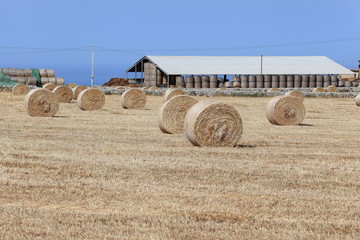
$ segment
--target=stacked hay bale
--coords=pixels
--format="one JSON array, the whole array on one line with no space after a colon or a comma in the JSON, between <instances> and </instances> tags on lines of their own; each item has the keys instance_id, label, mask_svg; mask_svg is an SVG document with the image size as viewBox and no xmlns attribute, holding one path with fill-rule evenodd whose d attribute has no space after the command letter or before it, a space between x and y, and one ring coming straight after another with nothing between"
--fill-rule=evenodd
<instances>
[{"instance_id":1,"label":"stacked hay bale","mask_svg":"<svg viewBox=\"0 0 360 240\"><path fill-rule=\"evenodd\" d=\"M22 69L8 68L4 68L6 69L2 69L3 74L8 77L13 81L29 85L37 85L37 81L40 80L41 84L45 84L50 82L55 84L58 85L64 85L65 83L64 78L56 77L55 76L55 71L52 69ZM39 79L38 79L37 78L36 73L37 71L39 75L38 74Z\"/></svg>"},{"instance_id":2,"label":"stacked hay bale","mask_svg":"<svg viewBox=\"0 0 360 240\"><path fill-rule=\"evenodd\" d=\"M195 98L189 96L183 95L178 95L171 98L167 101L165 103L160 109L158 117L158 126L162 132L171 134L178 133L182 133L184 130L184 123L185 117L190 108L198 102Z\"/></svg>"},{"instance_id":3,"label":"stacked hay bale","mask_svg":"<svg viewBox=\"0 0 360 240\"><path fill-rule=\"evenodd\" d=\"M205 146L216 147L227 146L234 147L240 140L242 132L242 121L240 115L236 109L229 105L212 100L205 100L194 105L190 108L186 115L184 123L184 130L186 138L195 146Z\"/></svg>"},{"instance_id":4,"label":"stacked hay bale","mask_svg":"<svg viewBox=\"0 0 360 240\"><path fill-rule=\"evenodd\" d=\"M153 63L147 62L145 63L144 64L144 86L155 86L163 84L164 78L164 76L162 72L158 69L156 67ZM165 85L166 83L166 78L165 80Z\"/></svg>"}]
</instances>

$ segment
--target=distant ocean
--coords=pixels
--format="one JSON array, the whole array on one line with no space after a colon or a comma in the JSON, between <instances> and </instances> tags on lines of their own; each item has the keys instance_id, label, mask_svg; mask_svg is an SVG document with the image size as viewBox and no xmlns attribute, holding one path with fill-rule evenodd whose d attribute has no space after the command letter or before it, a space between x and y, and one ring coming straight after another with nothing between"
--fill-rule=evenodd
<instances>
[{"instance_id":1,"label":"distant ocean","mask_svg":"<svg viewBox=\"0 0 360 240\"><path fill-rule=\"evenodd\" d=\"M65 84L71 83L75 83L79 85L85 85L89 86L91 82L91 65L87 66L60 66L54 67L55 71L56 77L63 77L65 80ZM108 82L111 78L116 77L127 77L125 72L129 66L111 66L95 65L94 70L94 85L101 85L106 82Z\"/></svg>"}]
</instances>

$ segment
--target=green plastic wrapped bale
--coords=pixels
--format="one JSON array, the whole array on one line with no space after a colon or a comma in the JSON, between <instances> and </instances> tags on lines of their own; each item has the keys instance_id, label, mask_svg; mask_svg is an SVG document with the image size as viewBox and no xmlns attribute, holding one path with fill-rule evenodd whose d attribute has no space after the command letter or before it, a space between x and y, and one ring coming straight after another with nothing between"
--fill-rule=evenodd
<instances>
[{"instance_id":1,"label":"green plastic wrapped bale","mask_svg":"<svg viewBox=\"0 0 360 240\"><path fill-rule=\"evenodd\" d=\"M5 77L2 72L1 70L0 72L0 86L6 86L11 87L16 85L20 83L18 83L13 81L8 77Z\"/></svg>"},{"instance_id":2,"label":"green plastic wrapped bale","mask_svg":"<svg viewBox=\"0 0 360 240\"><path fill-rule=\"evenodd\" d=\"M42 87L41 78L39 69L31 69L31 76L37 77L36 78L36 86L38 87Z\"/></svg>"}]
</instances>

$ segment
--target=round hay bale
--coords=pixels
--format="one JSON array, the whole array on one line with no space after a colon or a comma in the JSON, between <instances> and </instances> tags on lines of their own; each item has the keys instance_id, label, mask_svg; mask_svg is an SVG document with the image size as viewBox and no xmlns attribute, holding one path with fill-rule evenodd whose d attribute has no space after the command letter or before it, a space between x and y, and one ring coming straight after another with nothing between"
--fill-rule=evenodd
<instances>
[{"instance_id":1,"label":"round hay bale","mask_svg":"<svg viewBox=\"0 0 360 240\"><path fill-rule=\"evenodd\" d=\"M61 85L63 86L58 86L52 90L52 91L60 103L61 102L67 103L71 101L73 97L73 92L71 88L67 86Z\"/></svg>"},{"instance_id":2,"label":"round hay bale","mask_svg":"<svg viewBox=\"0 0 360 240\"><path fill-rule=\"evenodd\" d=\"M169 99L160 109L158 117L158 125L162 132L171 134L178 133L182 133L184 130L184 123L185 117L190 108L198 102L195 98L185 95L178 95Z\"/></svg>"},{"instance_id":3,"label":"round hay bale","mask_svg":"<svg viewBox=\"0 0 360 240\"><path fill-rule=\"evenodd\" d=\"M49 90L45 88L38 88L32 90L25 96L25 100L24 102L25 108L29 115L33 117L51 117L55 115L58 111L59 107L59 102L53 93Z\"/></svg>"},{"instance_id":4,"label":"round hay bale","mask_svg":"<svg viewBox=\"0 0 360 240\"><path fill-rule=\"evenodd\" d=\"M296 97L300 99L302 102L304 99L304 95L301 91L297 90L291 90L293 91L289 91L285 93L285 95L290 96Z\"/></svg>"},{"instance_id":5,"label":"round hay bale","mask_svg":"<svg viewBox=\"0 0 360 240\"><path fill-rule=\"evenodd\" d=\"M129 89L126 91L121 95L120 102L123 108L130 109L143 109L146 103L146 96L144 92L142 90L138 89Z\"/></svg>"},{"instance_id":6,"label":"round hay bale","mask_svg":"<svg viewBox=\"0 0 360 240\"><path fill-rule=\"evenodd\" d=\"M19 84L15 85L12 89L12 94L15 95L26 95L29 91L29 87L28 89L27 85L23 84Z\"/></svg>"},{"instance_id":7,"label":"round hay bale","mask_svg":"<svg viewBox=\"0 0 360 240\"><path fill-rule=\"evenodd\" d=\"M66 85L69 86L67 87L73 88L79 85L75 84L76 83L70 83Z\"/></svg>"},{"instance_id":8,"label":"round hay bale","mask_svg":"<svg viewBox=\"0 0 360 240\"><path fill-rule=\"evenodd\" d=\"M47 89L51 91L56 88L56 85L53 83L47 83L43 85L43 88Z\"/></svg>"},{"instance_id":9,"label":"round hay bale","mask_svg":"<svg viewBox=\"0 0 360 240\"><path fill-rule=\"evenodd\" d=\"M164 102L165 102L172 98L173 97L180 95L184 95L186 94L183 90L179 89L167 89L164 96Z\"/></svg>"},{"instance_id":10,"label":"round hay bale","mask_svg":"<svg viewBox=\"0 0 360 240\"><path fill-rule=\"evenodd\" d=\"M304 120L305 116L305 108L303 102L299 98L292 96L282 95L284 96L278 96L273 98L269 101L267 105L266 110L267 117L270 123L276 125L298 125Z\"/></svg>"},{"instance_id":11,"label":"round hay bale","mask_svg":"<svg viewBox=\"0 0 360 240\"><path fill-rule=\"evenodd\" d=\"M314 88L313 87L312 92L324 92L326 91L322 88L318 87L319 88Z\"/></svg>"},{"instance_id":12,"label":"round hay bale","mask_svg":"<svg viewBox=\"0 0 360 240\"><path fill-rule=\"evenodd\" d=\"M153 86L148 89L149 90L159 90L161 88L154 86Z\"/></svg>"},{"instance_id":13,"label":"round hay bale","mask_svg":"<svg viewBox=\"0 0 360 240\"><path fill-rule=\"evenodd\" d=\"M337 92L338 91L336 87L337 86L331 85L330 84L327 88L327 92Z\"/></svg>"},{"instance_id":14,"label":"round hay bale","mask_svg":"<svg viewBox=\"0 0 360 240\"><path fill-rule=\"evenodd\" d=\"M195 146L203 146L218 147L227 146L234 147L240 140L242 132L242 121L239 113L236 109L229 105L212 100L205 100L194 105L188 112L185 117L184 128L186 138Z\"/></svg>"},{"instance_id":15,"label":"round hay bale","mask_svg":"<svg viewBox=\"0 0 360 240\"><path fill-rule=\"evenodd\" d=\"M114 89L121 90L127 89L123 86L119 86Z\"/></svg>"},{"instance_id":16,"label":"round hay bale","mask_svg":"<svg viewBox=\"0 0 360 240\"><path fill-rule=\"evenodd\" d=\"M356 98L355 96L355 104L358 106L360 106L360 94L357 94Z\"/></svg>"},{"instance_id":17,"label":"round hay bale","mask_svg":"<svg viewBox=\"0 0 360 240\"><path fill-rule=\"evenodd\" d=\"M266 91L268 92L276 92L281 91L277 88L271 88Z\"/></svg>"},{"instance_id":18,"label":"round hay bale","mask_svg":"<svg viewBox=\"0 0 360 240\"><path fill-rule=\"evenodd\" d=\"M80 86L74 86L76 87L72 88L73 94L73 99L77 99L79 94L84 90L88 88L87 87L82 85L78 85Z\"/></svg>"},{"instance_id":19,"label":"round hay bale","mask_svg":"<svg viewBox=\"0 0 360 240\"><path fill-rule=\"evenodd\" d=\"M141 89L146 90L147 90L151 87L148 86L146 86Z\"/></svg>"},{"instance_id":20,"label":"round hay bale","mask_svg":"<svg viewBox=\"0 0 360 240\"><path fill-rule=\"evenodd\" d=\"M77 99L77 104L80 109L85 110L96 110L100 109L104 106L105 102L105 97L103 93L98 89L94 88L90 88L85 90L80 93Z\"/></svg>"},{"instance_id":21,"label":"round hay bale","mask_svg":"<svg viewBox=\"0 0 360 240\"><path fill-rule=\"evenodd\" d=\"M220 88L217 89L222 91L223 90L228 90L228 88L222 87Z\"/></svg>"}]
</instances>

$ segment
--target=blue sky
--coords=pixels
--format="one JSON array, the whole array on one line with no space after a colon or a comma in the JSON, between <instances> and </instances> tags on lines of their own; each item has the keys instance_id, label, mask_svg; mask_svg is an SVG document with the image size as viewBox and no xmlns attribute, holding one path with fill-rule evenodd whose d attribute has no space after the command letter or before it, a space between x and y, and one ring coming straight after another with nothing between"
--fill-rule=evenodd
<instances>
[{"instance_id":1,"label":"blue sky","mask_svg":"<svg viewBox=\"0 0 360 240\"><path fill-rule=\"evenodd\" d=\"M360 41L359 22L360 0L236 0L224 0L220 1L192 0L173 1L167 0L138 1L124 0L70 0L53 1L49 0L14 0L1 2L1 14L0 67L29 68L54 68L57 76L65 78L66 83L90 84L91 66L91 46L95 45L95 84L101 85L112 77L125 77L125 70L144 55L230 55L247 56L260 55L285 56L306 56L325 55L346 67L357 68L357 62L360 58Z\"/></svg>"}]
</instances>

